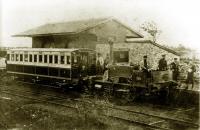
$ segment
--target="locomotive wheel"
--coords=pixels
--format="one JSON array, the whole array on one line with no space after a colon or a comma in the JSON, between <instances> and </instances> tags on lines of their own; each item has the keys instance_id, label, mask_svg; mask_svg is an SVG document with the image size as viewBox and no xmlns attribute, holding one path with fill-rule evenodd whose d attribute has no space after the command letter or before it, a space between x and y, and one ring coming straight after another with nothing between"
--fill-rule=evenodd
<instances>
[{"instance_id":1,"label":"locomotive wheel","mask_svg":"<svg viewBox=\"0 0 200 130\"><path fill-rule=\"evenodd\" d=\"M134 87L133 88L132 87L127 95L126 101L127 100L129 102L130 102L134 101L137 96L136 88Z\"/></svg>"},{"instance_id":2,"label":"locomotive wheel","mask_svg":"<svg viewBox=\"0 0 200 130\"><path fill-rule=\"evenodd\" d=\"M117 104L120 105L124 105L128 103L133 102L137 96L136 89L134 88L130 88L132 89L128 89L127 91L121 92L123 91L118 91L115 95Z\"/></svg>"}]
</instances>

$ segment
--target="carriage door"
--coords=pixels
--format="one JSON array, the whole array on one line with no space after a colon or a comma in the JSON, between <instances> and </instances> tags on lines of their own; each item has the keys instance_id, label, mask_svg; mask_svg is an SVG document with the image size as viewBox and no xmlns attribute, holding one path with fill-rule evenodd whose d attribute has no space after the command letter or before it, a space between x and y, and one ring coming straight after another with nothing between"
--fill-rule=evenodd
<instances>
[{"instance_id":1,"label":"carriage door","mask_svg":"<svg viewBox=\"0 0 200 130\"><path fill-rule=\"evenodd\" d=\"M71 58L72 63L71 61L71 68L72 66L71 71L72 71L71 76L73 78L78 78L80 74L80 65L81 61L80 63L80 57L79 53L75 52L74 51L71 55L72 59Z\"/></svg>"},{"instance_id":2,"label":"carriage door","mask_svg":"<svg viewBox=\"0 0 200 130\"><path fill-rule=\"evenodd\" d=\"M82 64L81 68L82 70L81 69L82 73L84 73L84 75L88 73L88 52L82 52L81 55L81 66Z\"/></svg>"}]
</instances>

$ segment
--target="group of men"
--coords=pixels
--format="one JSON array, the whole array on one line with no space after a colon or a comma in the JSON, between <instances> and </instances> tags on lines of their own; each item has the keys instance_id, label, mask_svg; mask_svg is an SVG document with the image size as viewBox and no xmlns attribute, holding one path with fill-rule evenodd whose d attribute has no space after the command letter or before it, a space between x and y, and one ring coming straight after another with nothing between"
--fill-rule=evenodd
<instances>
[{"instance_id":1,"label":"group of men","mask_svg":"<svg viewBox=\"0 0 200 130\"><path fill-rule=\"evenodd\" d=\"M172 78L173 76L173 80L177 81L178 80L179 70L179 64L176 57L175 59L174 57L174 61L170 64L170 69L171 69L173 73ZM167 62L165 58L165 55L162 55L162 57L159 61L158 66L158 70L163 71L167 70L168 68Z\"/></svg>"},{"instance_id":2,"label":"group of men","mask_svg":"<svg viewBox=\"0 0 200 130\"><path fill-rule=\"evenodd\" d=\"M187 76L186 80L187 88L189 84L192 84L192 88L193 90L194 80L194 73L196 70L195 65L190 62L188 62L187 65L188 69L187 67ZM170 65L170 69L171 69L173 73L172 76L173 80L177 81L179 76L179 63L177 59L178 58L174 58L174 60ZM158 65L158 69L161 71L167 70L168 68L167 62L165 58L165 55L162 55L162 57L159 61Z\"/></svg>"},{"instance_id":3,"label":"group of men","mask_svg":"<svg viewBox=\"0 0 200 130\"><path fill-rule=\"evenodd\" d=\"M177 58L174 58L174 61L170 64L168 66L166 59L165 60L166 56L167 55L162 55L162 58L159 60L158 65L158 70L160 71L164 71L170 69L172 70L172 76L173 80L177 81L179 76L180 70L180 68L179 63ZM108 54L107 54L105 59L104 60L102 56L99 52L98 54L97 61L97 70L96 70L98 74L103 74L107 68L108 65L110 61L109 61L110 59ZM192 89L193 87L194 72L197 70L195 70L195 66L193 64L189 63L188 62L188 67L186 83L188 86L188 84L192 84ZM144 56L143 59L144 65L144 69L145 67L148 71L148 63L147 56Z\"/></svg>"}]
</instances>

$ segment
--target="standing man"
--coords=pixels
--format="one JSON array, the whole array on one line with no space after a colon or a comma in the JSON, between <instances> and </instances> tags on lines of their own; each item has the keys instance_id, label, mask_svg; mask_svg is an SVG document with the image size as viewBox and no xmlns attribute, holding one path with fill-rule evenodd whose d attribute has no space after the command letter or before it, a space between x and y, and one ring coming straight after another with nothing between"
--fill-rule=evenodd
<instances>
[{"instance_id":1,"label":"standing man","mask_svg":"<svg viewBox=\"0 0 200 130\"><path fill-rule=\"evenodd\" d=\"M179 74L179 64L176 57L175 59L174 57L174 62L171 63L171 67L173 80L177 81Z\"/></svg>"},{"instance_id":2,"label":"standing man","mask_svg":"<svg viewBox=\"0 0 200 130\"><path fill-rule=\"evenodd\" d=\"M105 59L104 62L104 70L105 72L108 68L108 65L110 61L109 62L110 59L108 54L107 54Z\"/></svg>"},{"instance_id":3,"label":"standing man","mask_svg":"<svg viewBox=\"0 0 200 130\"><path fill-rule=\"evenodd\" d=\"M164 71L167 70L167 61L165 59L165 55L162 55L162 59L160 59L158 64L158 68L160 71Z\"/></svg>"},{"instance_id":4,"label":"standing man","mask_svg":"<svg viewBox=\"0 0 200 130\"><path fill-rule=\"evenodd\" d=\"M100 53L98 53L97 62L97 73L99 74L103 74L104 64L104 60Z\"/></svg>"},{"instance_id":5,"label":"standing man","mask_svg":"<svg viewBox=\"0 0 200 130\"><path fill-rule=\"evenodd\" d=\"M145 56L147 55L143 56L144 68L148 69L147 56Z\"/></svg>"},{"instance_id":6,"label":"standing man","mask_svg":"<svg viewBox=\"0 0 200 130\"><path fill-rule=\"evenodd\" d=\"M193 90L194 82L194 72L196 72L196 68L194 64L192 62L191 64L191 60L189 63L189 67L187 75L187 76L186 82L187 86L188 89L188 85L191 84L192 84L192 88Z\"/></svg>"}]
</instances>

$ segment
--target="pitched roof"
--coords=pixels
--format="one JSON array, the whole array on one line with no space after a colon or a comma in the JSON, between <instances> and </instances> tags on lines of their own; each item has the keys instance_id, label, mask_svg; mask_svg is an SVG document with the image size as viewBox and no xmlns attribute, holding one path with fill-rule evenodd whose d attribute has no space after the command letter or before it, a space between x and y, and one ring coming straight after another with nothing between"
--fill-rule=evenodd
<instances>
[{"instance_id":1,"label":"pitched roof","mask_svg":"<svg viewBox=\"0 0 200 130\"><path fill-rule=\"evenodd\" d=\"M50 35L55 35L72 34L76 34L81 32L95 27L99 25L107 22L112 20L116 22L117 22L122 25L129 30L136 34L140 37L144 37L143 36L134 30L123 24L117 20L112 18L100 18L96 19L91 19L75 21L66 22L58 23L47 24L34 28L18 34L12 36L24 37L22 36L27 37L39 36Z\"/></svg>"},{"instance_id":2,"label":"pitched roof","mask_svg":"<svg viewBox=\"0 0 200 130\"><path fill-rule=\"evenodd\" d=\"M178 56L179 56L181 55L177 52L167 47L154 42L153 41L140 38L141 39L131 40L126 39L126 42L129 43L148 43L153 44L153 45L158 47L169 52Z\"/></svg>"}]
</instances>

